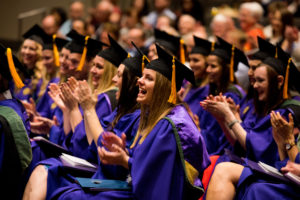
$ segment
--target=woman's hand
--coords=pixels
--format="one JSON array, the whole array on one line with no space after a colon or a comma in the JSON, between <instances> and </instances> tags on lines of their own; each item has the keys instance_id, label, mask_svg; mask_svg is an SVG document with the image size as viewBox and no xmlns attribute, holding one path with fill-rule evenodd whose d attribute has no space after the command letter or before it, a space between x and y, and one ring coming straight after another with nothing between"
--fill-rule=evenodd
<instances>
[{"instance_id":1,"label":"woman's hand","mask_svg":"<svg viewBox=\"0 0 300 200\"><path fill-rule=\"evenodd\" d=\"M300 164L299 164L292 162L289 160L287 163L287 165L285 167L281 168L281 171L284 173L290 172L298 176L300 176Z\"/></svg>"},{"instance_id":2,"label":"woman's hand","mask_svg":"<svg viewBox=\"0 0 300 200\"><path fill-rule=\"evenodd\" d=\"M221 96L223 95L221 94L218 96L213 97L212 95L208 96L207 99L201 102L200 103L200 104L205 110L209 112L219 121L230 122L235 119L235 117L230 108L225 96Z\"/></svg>"},{"instance_id":3,"label":"woman's hand","mask_svg":"<svg viewBox=\"0 0 300 200\"><path fill-rule=\"evenodd\" d=\"M98 152L100 159L100 160L103 164L120 165L128 169L128 163L129 157L125 151L125 150L115 144L114 143L111 147L111 150L113 151L108 151L103 147L98 147Z\"/></svg>"},{"instance_id":4,"label":"woman's hand","mask_svg":"<svg viewBox=\"0 0 300 200\"><path fill-rule=\"evenodd\" d=\"M62 100L60 96L61 92L60 87L55 83L50 83L49 90L48 95L49 93L49 95L58 107L63 111L68 111L68 109Z\"/></svg>"},{"instance_id":5,"label":"woman's hand","mask_svg":"<svg viewBox=\"0 0 300 200\"><path fill-rule=\"evenodd\" d=\"M72 110L73 110L78 107L78 102L74 95L73 94L69 86L65 83L64 82L61 86L61 93L59 95L62 100L67 108L71 111Z\"/></svg>"},{"instance_id":6,"label":"woman's hand","mask_svg":"<svg viewBox=\"0 0 300 200\"><path fill-rule=\"evenodd\" d=\"M271 116L270 120L272 125L272 129L273 137L275 141L279 147L283 147L284 144L288 142L294 142L294 134L293 136L294 123L293 118L291 113L289 113L289 122L288 122L281 116L279 112L276 112L272 111L270 115Z\"/></svg>"},{"instance_id":7,"label":"woman's hand","mask_svg":"<svg viewBox=\"0 0 300 200\"><path fill-rule=\"evenodd\" d=\"M126 146L126 137L125 133L122 133L121 138L119 137L115 134L111 132L104 132L102 135L102 139L101 141L104 146L110 151L114 150L113 149L112 147L114 144L120 147L125 150Z\"/></svg>"},{"instance_id":8,"label":"woman's hand","mask_svg":"<svg viewBox=\"0 0 300 200\"><path fill-rule=\"evenodd\" d=\"M94 109L97 102L97 97L95 97L92 93L92 91L90 87L86 81L85 80L83 81L79 81L79 85L75 91L77 98L78 96L78 101L80 104L83 110L85 110Z\"/></svg>"},{"instance_id":9,"label":"woman's hand","mask_svg":"<svg viewBox=\"0 0 300 200\"><path fill-rule=\"evenodd\" d=\"M57 125L57 121L55 119L51 120L47 118L43 117L35 117L36 121L34 122L30 122L30 124L31 132L37 134L49 134L50 132L50 130L53 125Z\"/></svg>"}]
</instances>

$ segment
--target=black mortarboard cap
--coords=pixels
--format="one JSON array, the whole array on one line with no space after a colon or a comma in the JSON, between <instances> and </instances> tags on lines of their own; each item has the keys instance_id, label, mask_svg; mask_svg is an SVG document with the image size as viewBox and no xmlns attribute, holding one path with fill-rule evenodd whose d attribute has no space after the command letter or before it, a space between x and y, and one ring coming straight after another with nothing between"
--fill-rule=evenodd
<instances>
[{"instance_id":1,"label":"black mortarboard cap","mask_svg":"<svg viewBox=\"0 0 300 200\"><path fill-rule=\"evenodd\" d=\"M103 46L107 46L107 44L101 42L93 39L88 36L84 36L78 33L74 30L72 30L66 35L70 38L72 38L72 42L69 45L69 49L71 52L72 53L77 53L82 54L80 62L77 68L78 71L81 71L84 65L86 58L86 56L91 57L95 57L99 51L101 51Z\"/></svg>"},{"instance_id":2,"label":"black mortarboard cap","mask_svg":"<svg viewBox=\"0 0 300 200\"><path fill-rule=\"evenodd\" d=\"M83 53L86 41L86 36L84 36L78 33L74 30L71 30L67 35L67 37L71 38L72 40L70 45L69 48L72 54L73 53L78 53L82 54ZM108 45L100 41L95 40L89 37L87 40L87 45L86 43L87 51L87 56L93 57L100 51L101 51L103 46L108 46Z\"/></svg>"},{"instance_id":3,"label":"black mortarboard cap","mask_svg":"<svg viewBox=\"0 0 300 200\"><path fill-rule=\"evenodd\" d=\"M149 63L149 59L143 53L134 43L135 42L131 42L134 47L136 48L137 52L137 54L133 57L129 57L125 59L122 63L131 71L137 76L140 77L142 76L142 72L145 66Z\"/></svg>"},{"instance_id":4,"label":"black mortarboard cap","mask_svg":"<svg viewBox=\"0 0 300 200\"><path fill-rule=\"evenodd\" d=\"M35 25L28 30L28 31L23 34L23 38L26 39L30 39L35 41L42 45L43 45L43 41L41 37L41 35L45 34L44 30L38 25L36 23Z\"/></svg>"},{"instance_id":5,"label":"black mortarboard cap","mask_svg":"<svg viewBox=\"0 0 300 200\"><path fill-rule=\"evenodd\" d=\"M156 71L160 73L164 76L169 80L172 81L172 74L173 56L171 55L166 51L158 44L156 44L157 54L158 52L158 58L154 60L152 60L147 66L146 64L146 68L155 70ZM175 58L176 78L176 91L180 90L183 80L185 79L195 85L194 72L191 70Z\"/></svg>"},{"instance_id":6,"label":"black mortarboard cap","mask_svg":"<svg viewBox=\"0 0 300 200\"><path fill-rule=\"evenodd\" d=\"M294 64L289 54L285 52L284 51L279 45L276 46L277 50L277 54L278 54L277 58L271 57L267 57L263 62L271 67L279 74L284 76L284 82L285 80L284 86L283 97L287 99L287 88L291 88L295 89L300 92L300 85L298 80L300 76L300 73Z\"/></svg>"},{"instance_id":7,"label":"black mortarboard cap","mask_svg":"<svg viewBox=\"0 0 300 200\"><path fill-rule=\"evenodd\" d=\"M259 50L257 51L253 54L249 56L251 59L260 60L262 61L268 57L275 57L276 55L276 46L258 36L257 35L258 43Z\"/></svg>"},{"instance_id":8,"label":"black mortarboard cap","mask_svg":"<svg viewBox=\"0 0 300 200\"><path fill-rule=\"evenodd\" d=\"M0 72L3 77L9 80L14 80L15 84L18 88L20 88L24 85L18 74L16 70L16 68L19 69L26 77L30 76L28 74L25 66L23 66L16 56L11 53L11 49L7 48L5 48L1 43L0 45ZM9 61L10 59L10 63Z\"/></svg>"},{"instance_id":9,"label":"black mortarboard cap","mask_svg":"<svg viewBox=\"0 0 300 200\"><path fill-rule=\"evenodd\" d=\"M110 42L110 46L102 51L101 50L98 54L98 56L100 56L107 60L113 64L117 67L123 62L123 60L127 58L129 54L122 48L108 33L108 37Z\"/></svg>"},{"instance_id":10,"label":"black mortarboard cap","mask_svg":"<svg viewBox=\"0 0 300 200\"><path fill-rule=\"evenodd\" d=\"M201 54L205 56L208 56L213 49L214 47L214 43L210 42L207 40L194 36L192 37L194 37L194 41L195 45L192 49L190 54Z\"/></svg>"},{"instance_id":11,"label":"black mortarboard cap","mask_svg":"<svg viewBox=\"0 0 300 200\"><path fill-rule=\"evenodd\" d=\"M176 56L180 46L180 37L175 36L171 35L164 31L162 31L158 29L154 29L155 40L156 42L157 43L170 51Z\"/></svg>"}]
</instances>

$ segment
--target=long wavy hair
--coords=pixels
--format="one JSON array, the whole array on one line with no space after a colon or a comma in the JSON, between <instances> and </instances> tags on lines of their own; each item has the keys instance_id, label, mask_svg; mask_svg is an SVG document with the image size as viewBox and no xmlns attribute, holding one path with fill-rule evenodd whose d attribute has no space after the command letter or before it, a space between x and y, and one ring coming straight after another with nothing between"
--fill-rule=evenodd
<instances>
[{"instance_id":1,"label":"long wavy hair","mask_svg":"<svg viewBox=\"0 0 300 200\"><path fill-rule=\"evenodd\" d=\"M139 144L141 144L145 139L154 127L158 122L160 120L168 114L172 108L176 106L168 102L168 99L170 95L171 91L171 82L164 76L158 72L156 72L156 76L155 83L153 91L153 93L150 105L141 105L141 115L139 127L135 138L131 147L134 147L141 135L141 139L139 140ZM178 104L181 103L177 95L177 100Z\"/></svg>"},{"instance_id":2,"label":"long wavy hair","mask_svg":"<svg viewBox=\"0 0 300 200\"><path fill-rule=\"evenodd\" d=\"M137 84L138 77L134 74L126 67L125 66L122 76L122 86L120 92L120 96L118 100L117 109L117 114L115 118L112 123L112 127L114 127L117 123L121 117L128 113L131 113L140 107L136 100L139 92L139 88Z\"/></svg>"},{"instance_id":3,"label":"long wavy hair","mask_svg":"<svg viewBox=\"0 0 300 200\"><path fill-rule=\"evenodd\" d=\"M34 42L36 46L37 60L36 60L34 68L32 70L28 70L31 75L32 85L32 91L34 91L37 89L37 85L38 85L40 79L43 78L43 67L44 69L42 62L42 45L37 42L34 41ZM23 58L21 54L21 49L23 48L24 42L23 42L18 52L18 57L21 63L24 64L23 62ZM18 72L23 79L25 79L24 74L21 73L23 72L18 71ZM16 91L14 92L18 92L20 90L16 88Z\"/></svg>"},{"instance_id":4,"label":"long wavy hair","mask_svg":"<svg viewBox=\"0 0 300 200\"><path fill-rule=\"evenodd\" d=\"M218 56L217 57L218 62L221 67L221 75L219 84L211 83L210 84L210 94L214 95L218 95L220 92L225 93L230 85L231 84L229 79L230 75L230 70L229 72L230 67L228 63L223 59ZM234 83L236 83L236 79L234 76Z\"/></svg>"},{"instance_id":5,"label":"long wavy hair","mask_svg":"<svg viewBox=\"0 0 300 200\"><path fill-rule=\"evenodd\" d=\"M91 73L89 73L89 77L88 81L93 90L95 94L100 94L108 91L114 88L115 88L114 84L112 80L112 79L116 73L117 69L113 64L108 61L104 59L104 70L103 74L100 79L97 88L94 88L91 83Z\"/></svg>"},{"instance_id":6,"label":"long wavy hair","mask_svg":"<svg viewBox=\"0 0 300 200\"><path fill-rule=\"evenodd\" d=\"M272 110L276 108L284 101L283 96L283 84L279 89L278 86L278 75L279 75L273 68L268 65L264 64L262 64L258 67L266 67L268 79L268 87L269 85L267 92L267 100L262 102L258 98L258 94L256 90L254 90L254 102L255 110L258 115L263 116L267 115Z\"/></svg>"}]
</instances>

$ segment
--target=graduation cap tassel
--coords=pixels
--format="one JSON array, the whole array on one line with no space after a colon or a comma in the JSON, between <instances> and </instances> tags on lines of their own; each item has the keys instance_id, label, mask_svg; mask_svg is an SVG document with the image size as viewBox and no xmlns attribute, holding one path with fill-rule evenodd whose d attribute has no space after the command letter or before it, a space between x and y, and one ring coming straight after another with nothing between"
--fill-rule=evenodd
<instances>
[{"instance_id":1,"label":"graduation cap tassel","mask_svg":"<svg viewBox=\"0 0 300 200\"><path fill-rule=\"evenodd\" d=\"M172 74L171 87L171 91L168 101L169 103L176 104L177 95L176 88L176 71L175 62L175 58L173 55L172 66Z\"/></svg>"},{"instance_id":2,"label":"graduation cap tassel","mask_svg":"<svg viewBox=\"0 0 300 200\"><path fill-rule=\"evenodd\" d=\"M234 53L235 47L233 44L232 49L231 57L230 64L230 82L234 82Z\"/></svg>"},{"instance_id":3,"label":"graduation cap tassel","mask_svg":"<svg viewBox=\"0 0 300 200\"><path fill-rule=\"evenodd\" d=\"M54 56L55 64L57 67L60 67L59 58L59 54L57 46L55 41L56 37L56 34L53 34L52 38L53 36L53 52Z\"/></svg>"},{"instance_id":4,"label":"graduation cap tassel","mask_svg":"<svg viewBox=\"0 0 300 200\"><path fill-rule=\"evenodd\" d=\"M180 40L180 60L182 64L185 64L185 53L184 46L184 42L181 38Z\"/></svg>"},{"instance_id":5,"label":"graduation cap tassel","mask_svg":"<svg viewBox=\"0 0 300 200\"><path fill-rule=\"evenodd\" d=\"M144 63L145 59L149 62L151 61L146 57L148 56L143 55L142 60L142 72L143 72L145 65L145 61Z\"/></svg>"},{"instance_id":6,"label":"graduation cap tassel","mask_svg":"<svg viewBox=\"0 0 300 200\"><path fill-rule=\"evenodd\" d=\"M214 51L215 47L214 49L215 45L215 42L212 42L211 45L211 52Z\"/></svg>"},{"instance_id":7,"label":"graduation cap tassel","mask_svg":"<svg viewBox=\"0 0 300 200\"><path fill-rule=\"evenodd\" d=\"M20 89L20 88L24 87L24 84L21 79L19 75L16 70L13 60L12 53L10 48L7 48L7 49L6 53L9 67L10 73L13 79L16 86L16 87Z\"/></svg>"},{"instance_id":8,"label":"graduation cap tassel","mask_svg":"<svg viewBox=\"0 0 300 200\"><path fill-rule=\"evenodd\" d=\"M278 48L276 46L276 50L274 58L275 57L277 60L278 56Z\"/></svg>"},{"instance_id":9,"label":"graduation cap tassel","mask_svg":"<svg viewBox=\"0 0 300 200\"><path fill-rule=\"evenodd\" d=\"M288 97L288 85L289 77L289 73L291 58L289 58L288 63L286 70L285 79L284 79L283 94L283 99L287 99Z\"/></svg>"},{"instance_id":10,"label":"graduation cap tassel","mask_svg":"<svg viewBox=\"0 0 300 200\"><path fill-rule=\"evenodd\" d=\"M130 53L128 53L127 58L128 58L132 57L130 55Z\"/></svg>"},{"instance_id":11,"label":"graduation cap tassel","mask_svg":"<svg viewBox=\"0 0 300 200\"><path fill-rule=\"evenodd\" d=\"M85 44L82 55L80 62L77 68L77 71L81 71L84 65L86 57L87 51L87 45L89 37L90 36L86 36L85 39Z\"/></svg>"}]
</instances>

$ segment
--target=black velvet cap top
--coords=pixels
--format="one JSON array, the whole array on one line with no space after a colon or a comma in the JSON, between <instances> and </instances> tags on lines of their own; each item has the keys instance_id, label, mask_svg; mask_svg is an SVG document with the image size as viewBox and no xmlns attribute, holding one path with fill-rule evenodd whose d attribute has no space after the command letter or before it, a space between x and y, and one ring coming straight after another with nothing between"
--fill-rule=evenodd
<instances>
[{"instance_id":1,"label":"black velvet cap top","mask_svg":"<svg viewBox=\"0 0 300 200\"><path fill-rule=\"evenodd\" d=\"M193 53L197 54L201 54L205 56L208 56L210 53L212 49L212 42L210 42L207 40L194 36L192 37L194 37L194 41L195 45L192 49L190 54L194 54Z\"/></svg>"},{"instance_id":2,"label":"black velvet cap top","mask_svg":"<svg viewBox=\"0 0 300 200\"><path fill-rule=\"evenodd\" d=\"M250 58L251 59L260 60L262 61L268 57L275 57L276 51L276 46L258 36L257 38L258 40L258 44L259 50L253 54L249 56Z\"/></svg>"},{"instance_id":3,"label":"black velvet cap top","mask_svg":"<svg viewBox=\"0 0 300 200\"><path fill-rule=\"evenodd\" d=\"M164 76L169 80L171 81L172 79L172 74L173 56L169 53L163 47L156 43L156 47L158 55L158 59L152 60L147 66L146 64L146 68L154 70L160 73ZM183 80L185 79L195 85L194 72L191 70L174 57L174 61L176 72L176 91L179 91L182 85Z\"/></svg>"},{"instance_id":4,"label":"black velvet cap top","mask_svg":"<svg viewBox=\"0 0 300 200\"><path fill-rule=\"evenodd\" d=\"M238 63L241 62L246 65L249 66L247 58L243 52L237 48L234 48L234 51L232 51L233 47L233 45L227 42L221 38L219 37L217 37L219 44L217 45L215 45L214 51L213 51L209 54L214 55L215 55L225 60L226 63L230 64L232 55L233 57L234 64L233 66L235 72L237 69Z\"/></svg>"},{"instance_id":5,"label":"black velvet cap top","mask_svg":"<svg viewBox=\"0 0 300 200\"><path fill-rule=\"evenodd\" d=\"M129 70L133 72L136 76L141 77L142 75L143 66L146 66L149 62L147 57L143 53L134 43L135 42L131 42L133 46L137 49L137 55L135 57L131 57L127 58L122 62Z\"/></svg>"},{"instance_id":6,"label":"black velvet cap top","mask_svg":"<svg viewBox=\"0 0 300 200\"><path fill-rule=\"evenodd\" d=\"M39 43L39 44L43 45L43 39L42 41L41 35L45 34L44 30L38 25L36 24L33 26L23 34L23 38L26 39L30 39Z\"/></svg>"},{"instance_id":7,"label":"black velvet cap top","mask_svg":"<svg viewBox=\"0 0 300 200\"><path fill-rule=\"evenodd\" d=\"M108 37L110 42L110 46L102 51L101 50L98 54L98 56L100 56L107 60L113 64L117 67L123 62L123 60L127 58L128 56L128 55L127 51L120 46L117 41L115 41L108 33Z\"/></svg>"},{"instance_id":8,"label":"black velvet cap top","mask_svg":"<svg viewBox=\"0 0 300 200\"><path fill-rule=\"evenodd\" d=\"M86 36L84 36L78 33L74 30L71 30L67 35L68 38L69 36L72 40L68 47L68 48L71 52L72 53L78 53L82 54L85 46L86 40ZM100 41L92 39L93 38L88 38L86 46L87 48L87 56L93 57L97 55L98 52L102 50L103 46L108 46L108 45Z\"/></svg>"}]
</instances>

